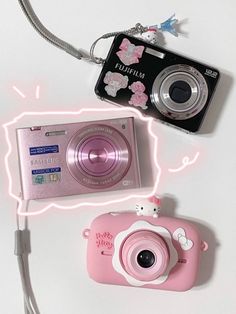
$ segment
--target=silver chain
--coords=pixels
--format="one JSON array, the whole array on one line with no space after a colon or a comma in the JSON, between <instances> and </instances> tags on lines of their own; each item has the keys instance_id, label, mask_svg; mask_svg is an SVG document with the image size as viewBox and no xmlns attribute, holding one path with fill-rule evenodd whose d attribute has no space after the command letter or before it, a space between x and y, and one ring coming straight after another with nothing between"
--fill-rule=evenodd
<instances>
[{"instance_id":1,"label":"silver chain","mask_svg":"<svg viewBox=\"0 0 236 314\"><path fill-rule=\"evenodd\" d=\"M141 34L147 31L149 27L145 27L143 26L139 23L137 23L134 27L127 30L115 32L112 32L105 34L97 39L92 45L90 49L90 61L91 61L98 64L102 64L106 61L104 59L100 58L94 56L94 51L97 44L101 39L107 39L111 37L113 37L119 34L124 33L128 35L134 35Z\"/></svg>"}]
</instances>

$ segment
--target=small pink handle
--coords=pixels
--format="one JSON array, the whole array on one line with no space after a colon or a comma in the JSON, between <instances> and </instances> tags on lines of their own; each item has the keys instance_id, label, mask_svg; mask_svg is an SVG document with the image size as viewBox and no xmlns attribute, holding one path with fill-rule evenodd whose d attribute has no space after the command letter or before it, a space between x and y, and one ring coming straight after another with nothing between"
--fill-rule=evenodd
<instances>
[{"instance_id":1,"label":"small pink handle","mask_svg":"<svg viewBox=\"0 0 236 314\"><path fill-rule=\"evenodd\" d=\"M82 235L84 239L88 239L90 234L90 228L89 230L88 228L84 230L82 234Z\"/></svg>"},{"instance_id":2,"label":"small pink handle","mask_svg":"<svg viewBox=\"0 0 236 314\"><path fill-rule=\"evenodd\" d=\"M201 250L205 252L208 250L208 243L204 241L202 241L201 244Z\"/></svg>"}]
</instances>

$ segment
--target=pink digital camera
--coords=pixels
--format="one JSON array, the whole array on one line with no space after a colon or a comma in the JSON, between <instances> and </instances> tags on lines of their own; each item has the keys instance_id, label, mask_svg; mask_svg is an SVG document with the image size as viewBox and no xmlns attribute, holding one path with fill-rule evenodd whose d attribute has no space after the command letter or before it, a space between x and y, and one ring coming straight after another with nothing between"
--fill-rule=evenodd
<instances>
[{"instance_id":1,"label":"pink digital camera","mask_svg":"<svg viewBox=\"0 0 236 314\"><path fill-rule=\"evenodd\" d=\"M35 199L78 194L82 194L94 192L136 188L140 187L139 163L138 163L134 119L133 117L129 117L97 121L32 127L17 129L17 137L22 190L23 199Z\"/></svg>"},{"instance_id":2,"label":"pink digital camera","mask_svg":"<svg viewBox=\"0 0 236 314\"><path fill-rule=\"evenodd\" d=\"M86 229L83 234L84 238L88 239L87 262L88 271L91 278L100 283L130 286L143 287L157 289L180 291L186 291L193 287L197 274L201 252L207 250L207 246L206 242L202 241L199 234L194 225L185 220L167 217L156 218L152 216L141 217L133 213L110 213L99 216L93 221L90 229Z\"/></svg>"}]
</instances>

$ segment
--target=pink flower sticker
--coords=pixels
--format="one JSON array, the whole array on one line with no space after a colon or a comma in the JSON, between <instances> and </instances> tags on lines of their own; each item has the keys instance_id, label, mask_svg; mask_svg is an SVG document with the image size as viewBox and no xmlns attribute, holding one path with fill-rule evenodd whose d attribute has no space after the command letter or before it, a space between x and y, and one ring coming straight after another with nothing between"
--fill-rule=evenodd
<instances>
[{"instance_id":1,"label":"pink flower sticker","mask_svg":"<svg viewBox=\"0 0 236 314\"><path fill-rule=\"evenodd\" d=\"M145 87L143 83L139 81L132 83L129 87L129 88L133 93L137 93L138 92L143 93L145 91Z\"/></svg>"},{"instance_id":2,"label":"pink flower sticker","mask_svg":"<svg viewBox=\"0 0 236 314\"><path fill-rule=\"evenodd\" d=\"M142 108L142 109L146 109L148 108L146 105L146 104L148 100L148 96L144 93L145 89L145 87L143 83L139 81L132 83L129 87L130 90L134 93L131 97L130 101L129 102L130 105L138 106Z\"/></svg>"},{"instance_id":3,"label":"pink flower sticker","mask_svg":"<svg viewBox=\"0 0 236 314\"><path fill-rule=\"evenodd\" d=\"M142 56L144 50L144 46L136 46L130 42L127 38L124 38L119 48L121 50L116 53L119 58L123 64L128 65L139 63L139 60Z\"/></svg>"},{"instance_id":4,"label":"pink flower sticker","mask_svg":"<svg viewBox=\"0 0 236 314\"><path fill-rule=\"evenodd\" d=\"M146 105L147 99L148 101L148 96L144 93L136 93L132 95L130 100L129 103L131 105L138 106L142 108L143 109L147 109L148 107Z\"/></svg>"}]
</instances>

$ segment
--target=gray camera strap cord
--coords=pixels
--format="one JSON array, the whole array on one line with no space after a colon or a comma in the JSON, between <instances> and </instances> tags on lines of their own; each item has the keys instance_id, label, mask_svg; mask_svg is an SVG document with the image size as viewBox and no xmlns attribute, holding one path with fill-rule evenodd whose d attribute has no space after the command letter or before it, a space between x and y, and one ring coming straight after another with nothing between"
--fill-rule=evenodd
<instances>
[{"instance_id":1,"label":"gray camera strap cord","mask_svg":"<svg viewBox=\"0 0 236 314\"><path fill-rule=\"evenodd\" d=\"M28 228L28 218L24 215L24 226L21 230L20 226L19 215L20 214L16 213L16 217L17 229L15 232L15 245L14 254L16 255L17 259L20 276L22 287L24 299L24 310L25 314L40 314L31 284L28 258L31 251L30 238L30 232ZM16 211L19 205L18 201ZM27 211L28 207L29 203L27 203Z\"/></svg>"},{"instance_id":2,"label":"gray camera strap cord","mask_svg":"<svg viewBox=\"0 0 236 314\"><path fill-rule=\"evenodd\" d=\"M18 0L19 3L24 13L31 24L40 35L46 40L55 46L63 50L79 60L83 60L93 62L99 64L104 63L104 59L95 57L94 54L94 50L96 45L99 40L109 38L121 33L126 33L131 35L140 34L147 31L149 27L143 27L139 22L132 28L128 30L116 32L108 33L102 36L95 41L92 45L89 53L82 49L78 49L74 47L70 44L62 40L49 31L42 23L35 13L31 5L29 0Z\"/></svg>"},{"instance_id":3,"label":"gray camera strap cord","mask_svg":"<svg viewBox=\"0 0 236 314\"><path fill-rule=\"evenodd\" d=\"M77 49L68 43L62 40L49 31L41 22L35 13L29 1L30 0L18 0L19 3L24 13L31 24L40 35L46 40L52 44L68 53L77 59L92 62L98 64L103 64L105 60L94 56L94 51L97 44L101 39L105 39L116 36L121 33L125 33L131 35L135 35L144 33L148 31L150 27L145 27L138 23L134 27L124 31L113 32L105 34L96 40L91 46L89 53L81 49ZM21 231L19 224L19 216L17 212L17 229L15 232L15 254L17 257L21 280L24 298L24 302L25 314L40 314L31 285L28 261L28 257L30 253L30 233L27 224L27 217L25 217L25 227ZM152 26L159 30L172 32L176 37L177 36L173 26L177 20L173 19L174 15L163 23L159 29L156 25Z\"/></svg>"},{"instance_id":4,"label":"gray camera strap cord","mask_svg":"<svg viewBox=\"0 0 236 314\"><path fill-rule=\"evenodd\" d=\"M55 46L65 51L70 54L76 58L81 59L83 58L83 53L79 50L78 50L68 43L64 41L57 37L46 28L41 22L35 13L29 1L27 0L18 0L19 3L24 13L28 19L31 24L35 29L44 39L48 41Z\"/></svg>"}]
</instances>

